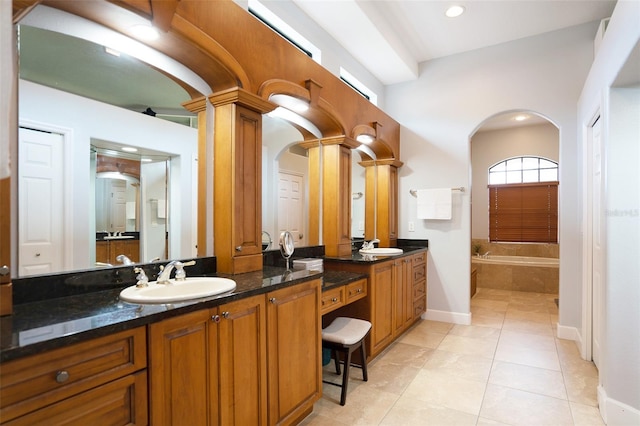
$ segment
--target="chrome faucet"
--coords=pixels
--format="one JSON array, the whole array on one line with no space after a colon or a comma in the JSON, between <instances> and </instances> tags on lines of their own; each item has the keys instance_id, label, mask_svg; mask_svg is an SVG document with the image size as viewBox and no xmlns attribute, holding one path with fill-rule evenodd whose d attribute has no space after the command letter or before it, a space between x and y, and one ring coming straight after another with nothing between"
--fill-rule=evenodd
<instances>
[{"instance_id":1,"label":"chrome faucet","mask_svg":"<svg viewBox=\"0 0 640 426\"><path fill-rule=\"evenodd\" d=\"M148 285L148 278L143 269L139 267L135 267L133 272L137 274L136 279L137 280L136 287L140 288L143 287L147 287Z\"/></svg>"},{"instance_id":2,"label":"chrome faucet","mask_svg":"<svg viewBox=\"0 0 640 426\"><path fill-rule=\"evenodd\" d=\"M380 240L376 238L368 242L366 241L363 242L362 249L366 250L375 248L374 247L374 243L380 243Z\"/></svg>"},{"instance_id":3,"label":"chrome faucet","mask_svg":"<svg viewBox=\"0 0 640 426\"><path fill-rule=\"evenodd\" d=\"M160 266L161 271L156 281L159 284L170 284L169 278L170 280L171 273L174 268L176 269L175 278L176 281L182 281L186 279L186 274L183 268L186 266L191 266L196 264L195 259L188 262L183 262L176 260L174 260L169 262L166 266Z\"/></svg>"},{"instance_id":4,"label":"chrome faucet","mask_svg":"<svg viewBox=\"0 0 640 426\"><path fill-rule=\"evenodd\" d=\"M124 264L125 265L132 265L135 263L129 259L126 255L122 254L121 254L116 257L116 261L117 261Z\"/></svg>"}]
</instances>

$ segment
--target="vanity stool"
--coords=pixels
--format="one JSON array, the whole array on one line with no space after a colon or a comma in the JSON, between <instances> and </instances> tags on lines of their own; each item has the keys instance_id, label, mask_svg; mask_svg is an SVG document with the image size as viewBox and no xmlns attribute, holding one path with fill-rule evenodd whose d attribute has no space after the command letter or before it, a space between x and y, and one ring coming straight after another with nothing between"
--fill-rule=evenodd
<instances>
[{"instance_id":1,"label":"vanity stool","mask_svg":"<svg viewBox=\"0 0 640 426\"><path fill-rule=\"evenodd\" d=\"M332 321L330 325L322 330L322 347L332 350L332 355L335 361L336 370L336 374L340 375L340 362L338 358L338 352L344 353L344 368L342 380L342 384L339 384L323 380L324 383L334 385L342 388L340 404L345 406L349 374L349 369L351 365L351 354L360 347L362 358L362 365L358 366L354 364L354 366L362 369L364 382L368 380L366 361L365 337L367 336L371 328L371 323L367 321L359 319L343 317L337 317Z\"/></svg>"}]
</instances>

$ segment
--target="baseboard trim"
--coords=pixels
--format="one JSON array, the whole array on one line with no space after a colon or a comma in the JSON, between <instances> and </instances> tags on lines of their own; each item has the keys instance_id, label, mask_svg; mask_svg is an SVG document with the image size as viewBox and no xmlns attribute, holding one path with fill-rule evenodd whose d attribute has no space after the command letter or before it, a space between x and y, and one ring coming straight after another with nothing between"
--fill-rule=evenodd
<instances>
[{"instance_id":1,"label":"baseboard trim","mask_svg":"<svg viewBox=\"0 0 640 426\"><path fill-rule=\"evenodd\" d=\"M580 341L578 329L576 327L564 326L557 324L557 337L561 339L570 340L576 341L576 342Z\"/></svg>"},{"instance_id":2,"label":"baseboard trim","mask_svg":"<svg viewBox=\"0 0 640 426\"><path fill-rule=\"evenodd\" d=\"M454 312L429 309L422 315L422 319L464 325L471 325L471 313L466 314Z\"/></svg>"},{"instance_id":3,"label":"baseboard trim","mask_svg":"<svg viewBox=\"0 0 640 426\"><path fill-rule=\"evenodd\" d=\"M607 396L606 391L602 386L598 386L597 391L598 402L600 409L600 413L605 423L609 426L628 426L640 424L640 410L634 408L617 400L612 399Z\"/></svg>"}]
</instances>

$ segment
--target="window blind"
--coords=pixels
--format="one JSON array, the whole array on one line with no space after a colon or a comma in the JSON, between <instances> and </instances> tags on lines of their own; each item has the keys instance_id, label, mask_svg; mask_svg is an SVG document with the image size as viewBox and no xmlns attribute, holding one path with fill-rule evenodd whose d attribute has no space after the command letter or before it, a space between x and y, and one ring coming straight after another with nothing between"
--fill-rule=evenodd
<instances>
[{"instance_id":1,"label":"window blind","mask_svg":"<svg viewBox=\"0 0 640 426\"><path fill-rule=\"evenodd\" d=\"M558 225L558 181L534 183L498 185L489 185L489 239L493 242L534 242L557 243Z\"/></svg>"}]
</instances>

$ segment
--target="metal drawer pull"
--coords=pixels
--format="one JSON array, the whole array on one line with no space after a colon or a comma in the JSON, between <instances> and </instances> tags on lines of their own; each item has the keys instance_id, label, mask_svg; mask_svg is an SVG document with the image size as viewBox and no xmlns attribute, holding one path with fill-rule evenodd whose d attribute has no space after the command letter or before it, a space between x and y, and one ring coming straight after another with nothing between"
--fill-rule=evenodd
<instances>
[{"instance_id":1,"label":"metal drawer pull","mask_svg":"<svg viewBox=\"0 0 640 426\"><path fill-rule=\"evenodd\" d=\"M218 315L213 315L211 318L211 320L215 323L219 323L220 321L220 316Z\"/></svg>"},{"instance_id":2,"label":"metal drawer pull","mask_svg":"<svg viewBox=\"0 0 640 426\"><path fill-rule=\"evenodd\" d=\"M338 300L338 298L334 297L333 299L332 297L332 302L337 302Z\"/></svg>"},{"instance_id":3,"label":"metal drawer pull","mask_svg":"<svg viewBox=\"0 0 640 426\"><path fill-rule=\"evenodd\" d=\"M274 304L276 303L276 299L275 297L271 297L270 299L269 297L269 301Z\"/></svg>"},{"instance_id":4,"label":"metal drawer pull","mask_svg":"<svg viewBox=\"0 0 640 426\"><path fill-rule=\"evenodd\" d=\"M225 319L229 318L230 313L227 311L226 311L222 313L222 315Z\"/></svg>"},{"instance_id":5,"label":"metal drawer pull","mask_svg":"<svg viewBox=\"0 0 640 426\"><path fill-rule=\"evenodd\" d=\"M69 374L66 370L61 370L63 371L58 371L56 374L56 382L60 383L64 383L65 382L69 379L70 375Z\"/></svg>"}]
</instances>

